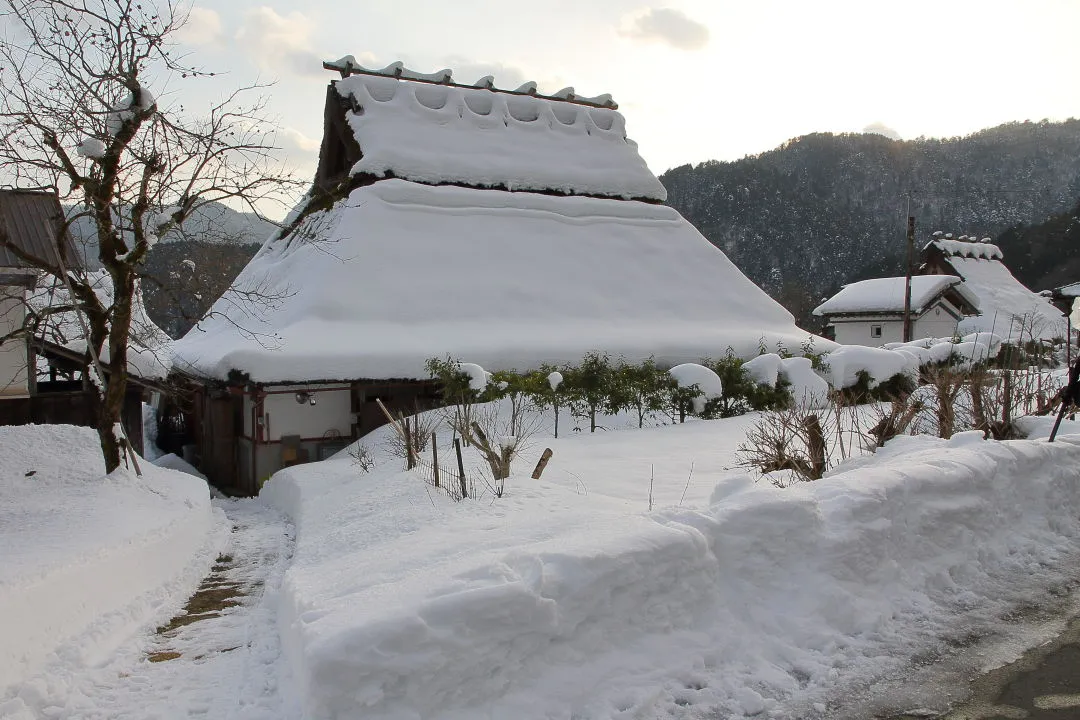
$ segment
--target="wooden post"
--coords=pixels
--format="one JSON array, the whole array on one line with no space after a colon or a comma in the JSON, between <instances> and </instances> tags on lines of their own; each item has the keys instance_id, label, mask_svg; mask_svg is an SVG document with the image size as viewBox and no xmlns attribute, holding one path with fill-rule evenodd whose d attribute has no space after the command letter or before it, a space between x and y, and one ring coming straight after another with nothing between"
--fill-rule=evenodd
<instances>
[{"instance_id":1,"label":"wooden post","mask_svg":"<svg viewBox=\"0 0 1080 720\"><path fill-rule=\"evenodd\" d=\"M434 485L436 488L440 488L440 481L438 460L437 437L436 433L432 432L431 439L433 458L434 481Z\"/></svg>"},{"instance_id":2,"label":"wooden post","mask_svg":"<svg viewBox=\"0 0 1080 720\"><path fill-rule=\"evenodd\" d=\"M914 216L909 216L907 223L907 254L904 308L903 319L903 342L910 342L913 338L913 324L911 318L911 290L914 255L915 231L915 220Z\"/></svg>"},{"instance_id":3,"label":"wooden post","mask_svg":"<svg viewBox=\"0 0 1080 720\"><path fill-rule=\"evenodd\" d=\"M406 463L407 469L413 469L416 463L416 459L414 447L414 438L408 421L402 417L401 420L401 425L403 428L405 448L406 450Z\"/></svg>"},{"instance_id":4,"label":"wooden post","mask_svg":"<svg viewBox=\"0 0 1080 720\"><path fill-rule=\"evenodd\" d=\"M461 442L459 438L454 438L454 444L457 460L462 498L468 498L466 480L461 449Z\"/></svg>"},{"instance_id":5,"label":"wooden post","mask_svg":"<svg viewBox=\"0 0 1080 720\"><path fill-rule=\"evenodd\" d=\"M532 479L537 480L541 478L541 476L552 456L553 452L550 448L546 448L538 462L532 474Z\"/></svg>"}]
</instances>

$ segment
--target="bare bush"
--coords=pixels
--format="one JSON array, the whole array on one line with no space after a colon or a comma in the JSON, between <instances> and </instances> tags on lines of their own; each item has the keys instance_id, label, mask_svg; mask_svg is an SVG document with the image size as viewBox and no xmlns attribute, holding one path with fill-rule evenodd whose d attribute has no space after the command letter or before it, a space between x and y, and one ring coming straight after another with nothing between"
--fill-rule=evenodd
<instances>
[{"instance_id":1,"label":"bare bush","mask_svg":"<svg viewBox=\"0 0 1080 720\"><path fill-rule=\"evenodd\" d=\"M872 405L870 411L876 418L876 422L868 429L867 434L873 441L873 448L881 447L890 440L900 435L907 434L915 418L924 408L923 402L909 397L902 399L895 399L888 406L886 410L883 404Z\"/></svg>"},{"instance_id":2,"label":"bare bush","mask_svg":"<svg viewBox=\"0 0 1080 720\"><path fill-rule=\"evenodd\" d=\"M506 412L500 403L492 403L481 406L472 406L466 426L463 413L457 416L455 429L461 437L478 450L490 469L494 484L491 488L497 497L502 497L506 479L510 476L512 462L528 447L530 439L540 430L541 420L538 414L515 411Z\"/></svg>"},{"instance_id":3,"label":"bare bush","mask_svg":"<svg viewBox=\"0 0 1080 720\"><path fill-rule=\"evenodd\" d=\"M433 413L419 413L410 417L399 416L397 425L404 432L395 432L389 435L385 443L386 450L394 457L409 460L410 456L414 459L427 449L431 437L439 425L441 420L439 414Z\"/></svg>"},{"instance_id":4,"label":"bare bush","mask_svg":"<svg viewBox=\"0 0 1080 720\"><path fill-rule=\"evenodd\" d=\"M358 444L349 450L349 454L353 459L353 464L359 469L361 473L368 473L374 468L375 462L374 457L370 450L363 444Z\"/></svg>"},{"instance_id":5,"label":"bare bush","mask_svg":"<svg viewBox=\"0 0 1080 720\"><path fill-rule=\"evenodd\" d=\"M737 452L740 466L754 468L763 474L778 473L770 477L771 482L778 487L785 487L796 482L820 479L831 463L831 453L819 414L805 407L795 407L764 414L755 426L751 428Z\"/></svg>"}]
</instances>

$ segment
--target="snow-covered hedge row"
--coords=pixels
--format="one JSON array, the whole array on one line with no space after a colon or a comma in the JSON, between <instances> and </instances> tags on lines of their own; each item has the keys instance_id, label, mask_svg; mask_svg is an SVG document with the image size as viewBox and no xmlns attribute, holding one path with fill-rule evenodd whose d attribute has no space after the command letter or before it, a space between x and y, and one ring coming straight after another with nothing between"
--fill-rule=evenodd
<instances>
[{"instance_id":1,"label":"snow-covered hedge row","mask_svg":"<svg viewBox=\"0 0 1080 720\"><path fill-rule=\"evenodd\" d=\"M106 477L97 436L93 429L69 426L20 426L0 428L0 626L0 715L29 708L31 716L48 702L51 690L77 677L78 673L130 639L135 631L166 619L198 584L226 537L223 515L211 507L206 483L183 473L158 468L144 461L142 479L122 469Z\"/></svg>"},{"instance_id":2,"label":"snow-covered hedge row","mask_svg":"<svg viewBox=\"0 0 1080 720\"><path fill-rule=\"evenodd\" d=\"M782 357L776 354L763 354L747 362L743 366L755 381L769 387L786 384L794 402L816 407L827 404L830 389L842 390L859 384L862 374L868 378L870 390L898 375L916 379L921 367L937 363L950 363L958 367L968 367L995 357L1003 342L999 336L984 332L968 335L956 342L952 339L922 339L905 343L890 343L881 348L853 345L846 345L812 357Z\"/></svg>"},{"instance_id":3,"label":"snow-covered hedge row","mask_svg":"<svg viewBox=\"0 0 1080 720\"><path fill-rule=\"evenodd\" d=\"M1069 554L1080 550L1080 436L1054 444L1031 441L993 442L965 434L948 441L925 437L899 438L869 458L851 463L821 480L781 491L737 473L715 487L710 507L643 512L546 482L521 482L503 503L431 504L409 475L389 474L360 483L347 460L282 470L264 489L263 497L291 515L299 527L296 554L285 584L282 629L287 656L309 717L421 718L451 720L479 717L578 717L598 720L675 715L692 705L710 716L828 717L825 703L844 688L898 674L914 654L934 648L950 633L978 632L996 625L1018 602L1031 601L1070 570Z\"/></svg>"}]
</instances>

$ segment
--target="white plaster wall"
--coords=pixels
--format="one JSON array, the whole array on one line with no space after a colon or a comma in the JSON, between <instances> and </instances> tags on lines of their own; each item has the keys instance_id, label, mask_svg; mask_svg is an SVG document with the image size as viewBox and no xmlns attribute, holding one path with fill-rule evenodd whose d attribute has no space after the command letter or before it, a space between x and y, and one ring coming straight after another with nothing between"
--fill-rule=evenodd
<instances>
[{"instance_id":1,"label":"white plaster wall","mask_svg":"<svg viewBox=\"0 0 1080 720\"><path fill-rule=\"evenodd\" d=\"M955 334L957 327L957 322L954 317L944 310L940 304L929 310L917 320L913 328L914 339L918 339L931 337L938 338L946 338L951 337Z\"/></svg>"},{"instance_id":2,"label":"white plaster wall","mask_svg":"<svg viewBox=\"0 0 1080 720\"><path fill-rule=\"evenodd\" d=\"M0 396L9 397L29 396L27 364L28 364L27 345L23 340L9 340L0 345ZM10 295L23 293L22 288L0 288L0 325L0 338L23 324L25 309L21 299Z\"/></svg>"},{"instance_id":3,"label":"white plaster wall","mask_svg":"<svg viewBox=\"0 0 1080 720\"><path fill-rule=\"evenodd\" d=\"M834 320L835 340L839 344L878 347L890 342L901 342L903 338L903 322L892 320L874 320L840 321ZM871 325L882 325L882 336L877 338L871 336Z\"/></svg>"},{"instance_id":4,"label":"white plaster wall","mask_svg":"<svg viewBox=\"0 0 1080 720\"><path fill-rule=\"evenodd\" d=\"M280 440L283 435L299 435L304 438L321 438L330 430L336 430L344 437L350 436L352 422L350 388L346 386L322 391L319 386L301 387L280 388L289 391L281 394L268 394L262 403L268 431L266 439L270 441ZM313 393L316 399L315 405L297 403L295 397L296 392L319 390ZM279 388L266 388L270 392Z\"/></svg>"}]
</instances>

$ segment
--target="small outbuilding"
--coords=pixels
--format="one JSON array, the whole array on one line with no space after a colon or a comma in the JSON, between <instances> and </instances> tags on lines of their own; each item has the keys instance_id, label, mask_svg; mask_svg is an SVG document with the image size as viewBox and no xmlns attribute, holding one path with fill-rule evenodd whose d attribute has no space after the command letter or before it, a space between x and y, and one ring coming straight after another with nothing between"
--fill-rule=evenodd
<instances>
[{"instance_id":1,"label":"small outbuilding","mask_svg":"<svg viewBox=\"0 0 1080 720\"><path fill-rule=\"evenodd\" d=\"M825 319L829 336L840 344L878 347L904 340L904 318L906 278L902 276L866 280L845 285L841 291L814 309L813 314ZM963 319L978 313L978 299L957 276L916 276L911 279L911 297L912 339L952 337Z\"/></svg>"}]
</instances>

